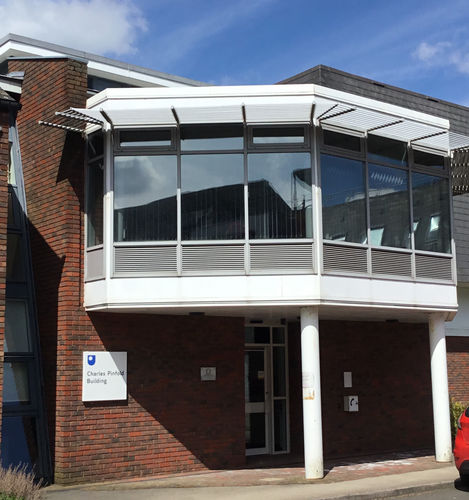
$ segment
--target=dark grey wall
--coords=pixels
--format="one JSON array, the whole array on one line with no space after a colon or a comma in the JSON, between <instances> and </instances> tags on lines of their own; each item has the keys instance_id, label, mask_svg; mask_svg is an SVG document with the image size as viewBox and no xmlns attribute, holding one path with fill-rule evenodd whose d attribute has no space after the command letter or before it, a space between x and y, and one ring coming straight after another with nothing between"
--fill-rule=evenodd
<instances>
[{"instance_id":1,"label":"dark grey wall","mask_svg":"<svg viewBox=\"0 0 469 500\"><path fill-rule=\"evenodd\" d=\"M322 65L318 65L304 72L291 77L278 83L285 84L292 84L311 83L401 106L418 111L441 117L449 120L451 130L469 136L469 108L421 94L378 82ZM469 282L469 194L453 196L454 218L454 229L456 245L458 276L458 282Z\"/></svg>"}]
</instances>

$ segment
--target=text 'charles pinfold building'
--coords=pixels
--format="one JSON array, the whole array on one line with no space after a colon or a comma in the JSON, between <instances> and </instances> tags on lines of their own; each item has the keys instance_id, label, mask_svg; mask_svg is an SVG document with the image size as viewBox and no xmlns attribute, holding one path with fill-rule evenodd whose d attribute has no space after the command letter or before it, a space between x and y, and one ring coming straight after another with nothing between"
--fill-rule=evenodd
<instances>
[{"instance_id":1,"label":"text 'charles pinfold building'","mask_svg":"<svg viewBox=\"0 0 469 500\"><path fill-rule=\"evenodd\" d=\"M254 455L304 457L306 478L323 477L323 458L434 448L437 461L451 459L447 364L461 366L446 351L445 323L452 320L458 309L455 233L460 219L452 205L457 158L464 178L464 151L469 145L469 132L455 127L450 103L421 107L422 96L397 89L383 97L362 86L362 93L345 87L352 75L336 74L335 84L316 80L318 74L300 75L281 85L218 87L132 67L125 70L116 62L13 36L2 42L9 62L3 84L21 107L11 125L10 145L18 144L17 161L8 161L11 179L2 183L14 195L28 231L9 222L0 235L7 236L6 311L2 448L3 462L24 461L59 483L71 483L218 468L242 468ZM469 349L464 332L456 340L464 359ZM26 266L20 274L7 271L14 259ZM469 118L469 110L455 105L453 114ZM13 440L24 442L21 453L11 453Z\"/></svg>"}]
</instances>

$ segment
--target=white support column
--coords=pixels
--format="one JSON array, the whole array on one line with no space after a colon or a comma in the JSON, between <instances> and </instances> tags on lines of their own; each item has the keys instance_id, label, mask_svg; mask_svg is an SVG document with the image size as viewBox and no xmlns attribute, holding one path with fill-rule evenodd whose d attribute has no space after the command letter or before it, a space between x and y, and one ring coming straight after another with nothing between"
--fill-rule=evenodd
<instances>
[{"instance_id":1,"label":"white support column","mask_svg":"<svg viewBox=\"0 0 469 500\"><path fill-rule=\"evenodd\" d=\"M440 313L430 314L429 323L430 353L431 357L431 371L434 425L435 451L436 461L441 462L448 462L452 460L452 452L449 405L446 347L444 315Z\"/></svg>"},{"instance_id":2,"label":"white support column","mask_svg":"<svg viewBox=\"0 0 469 500\"><path fill-rule=\"evenodd\" d=\"M321 400L320 373L319 337L318 322L318 307L303 307L301 311L301 348L302 370L304 450L305 462L305 474L307 479L315 479L324 477L323 462Z\"/></svg>"}]
</instances>

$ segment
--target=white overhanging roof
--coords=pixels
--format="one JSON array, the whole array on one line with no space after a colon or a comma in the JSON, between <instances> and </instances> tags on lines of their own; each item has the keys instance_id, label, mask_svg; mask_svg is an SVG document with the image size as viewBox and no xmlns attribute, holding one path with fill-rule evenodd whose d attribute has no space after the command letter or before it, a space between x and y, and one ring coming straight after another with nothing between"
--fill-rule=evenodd
<instances>
[{"instance_id":1,"label":"white overhanging roof","mask_svg":"<svg viewBox=\"0 0 469 500\"><path fill-rule=\"evenodd\" d=\"M90 98L87 109L71 109L61 115L70 114L72 118L86 121L93 125L89 130L93 130L98 126L105 128L117 128L175 127L181 124L236 123L255 124L311 124L364 134L370 133L407 142L412 145L446 152L469 146L469 137L451 132L448 120L379 101L311 84L292 85L172 88L142 88L108 89Z\"/></svg>"}]
</instances>

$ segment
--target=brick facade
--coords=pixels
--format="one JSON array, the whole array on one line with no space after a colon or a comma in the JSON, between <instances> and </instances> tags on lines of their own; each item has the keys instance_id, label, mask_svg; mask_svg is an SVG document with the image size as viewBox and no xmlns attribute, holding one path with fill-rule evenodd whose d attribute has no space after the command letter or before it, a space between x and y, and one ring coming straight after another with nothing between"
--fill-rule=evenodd
<instances>
[{"instance_id":1,"label":"brick facade","mask_svg":"<svg viewBox=\"0 0 469 500\"><path fill-rule=\"evenodd\" d=\"M392 451L403 451L433 448L433 421L428 326L419 324L325 321L320 321L321 378L324 455L328 458ZM300 350L300 337L298 325L290 325L289 345L290 367L290 396L292 452L302 452L302 415L301 368L298 362ZM344 395L359 395L359 413L349 413L343 411L343 399ZM352 371L353 388L344 389L343 384L343 371Z\"/></svg>"},{"instance_id":2,"label":"brick facade","mask_svg":"<svg viewBox=\"0 0 469 500\"><path fill-rule=\"evenodd\" d=\"M8 195L8 175L9 153L9 120L10 112L8 106L3 106L0 102L0 440L1 438L1 420L2 412L1 407L3 388L3 348L5 329L5 302L6 280L7 242Z\"/></svg>"},{"instance_id":3,"label":"brick facade","mask_svg":"<svg viewBox=\"0 0 469 500\"><path fill-rule=\"evenodd\" d=\"M10 61L9 71L25 71L22 98L23 109L18 117L35 278L47 407L56 483L72 483L220 467L235 467L244 463L243 327L241 319L186 317L174 318L146 315L87 314L82 306L83 296L83 203L84 173L83 143L79 135L37 125L40 119L50 119L54 111L84 106L86 98L86 65L78 61L57 59ZM128 403L83 404L81 400L82 351L102 349L128 351ZM217 366L217 381L212 383L200 381L200 366Z\"/></svg>"},{"instance_id":4,"label":"brick facade","mask_svg":"<svg viewBox=\"0 0 469 500\"><path fill-rule=\"evenodd\" d=\"M64 58L10 61L9 70L25 72L18 123L29 217L50 435L56 482L65 484L226 467L233 468L245 465L244 404L244 344L243 319L193 316L162 316L146 314L86 313L83 307L83 253L84 169L83 142L79 135L37 125L40 119L50 119L54 111L85 106L87 73L85 63ZM427 326L418 324L320 321L324 448L326 457L428 448L433 446L430 368ZM128 351L128 402L83 404L81 398L82 354L84 350ZM292 452L302 452L302 412L300 338L298 324L290 324L289 331L290 416ZM343 395L358 394L360 405L359 413L343 412ZM200 382L201 366L216 366L216 382ZM343 371L353 371L353 389L343 389ZM2 220L2 185L0 181L0 225Z\"/></svg>"},{"instance_id":5,"label":"brick facade","mask_svg":"<svg viewBox=\"0 0 469 500\"><path fill-rule=\"evenodd\" d=\"M469 403L469 337L446 337L447 350L448 378L449 392L451 397L460 402Z\"/></svg>"}]
</instances>

